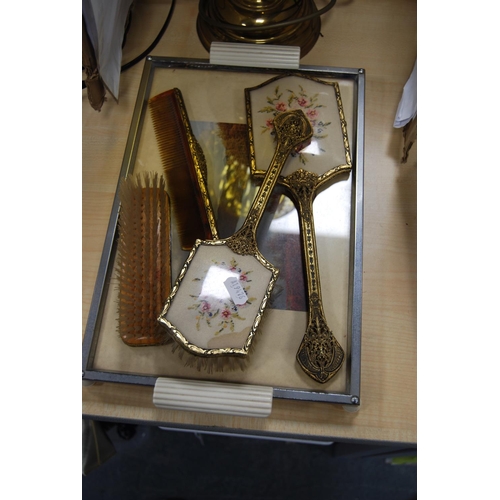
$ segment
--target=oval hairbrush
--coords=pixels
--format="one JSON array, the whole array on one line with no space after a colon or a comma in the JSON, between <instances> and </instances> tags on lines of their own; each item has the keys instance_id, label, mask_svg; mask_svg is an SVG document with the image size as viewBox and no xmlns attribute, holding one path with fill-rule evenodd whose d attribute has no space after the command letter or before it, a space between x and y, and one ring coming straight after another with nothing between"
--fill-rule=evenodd
<instances>
[{"instance_id":1,"label":"oval hairbrush","mask_svg":"<svg viewBox=\"0 0 500 500\"><path fill-rule=\"evenodd\" d=\"M310 140L313 131L307 118L300 109L277 115L274 125L277 137L277 143L271 162L242 227L229 238L216 240L197 240L177 279L158 319L168 330L173 338L189 353L206 358L229 357L246 357L279 273L278 269L265 259L257 247L256 231L284 163L290 154Z\"/></svg>"}]
</instances>

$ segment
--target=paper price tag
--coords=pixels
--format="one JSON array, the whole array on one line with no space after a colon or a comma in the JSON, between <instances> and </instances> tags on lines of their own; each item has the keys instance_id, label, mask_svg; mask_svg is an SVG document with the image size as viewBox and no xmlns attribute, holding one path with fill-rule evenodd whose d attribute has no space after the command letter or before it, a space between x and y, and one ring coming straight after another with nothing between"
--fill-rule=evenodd
<instances>
[{"instance_id":1,"label":"paper price tag","mask_svg":"<svg viewBox=\"0 0 500 500\"><path fill-rule=\"evenodd\" d=\"M248 298L245 291L241 285L239 279L235 277L228 277L224 282L225 287L229 293L231 298L236 305L242 305L247 302Z\"/></svg>"}]
</instances>

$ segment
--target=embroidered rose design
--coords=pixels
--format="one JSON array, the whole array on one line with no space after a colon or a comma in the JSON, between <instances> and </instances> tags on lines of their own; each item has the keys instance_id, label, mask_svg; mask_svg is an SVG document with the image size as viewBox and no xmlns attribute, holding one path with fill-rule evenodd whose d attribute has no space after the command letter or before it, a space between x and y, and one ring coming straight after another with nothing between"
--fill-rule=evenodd
<instances>
[{"instance_id":1,"label":"embroidered rose design","mask_svg":"<svg viewBox=\"0 0 500 500\"><path fill-rule=\"evenodd\" d=\"M203 284L208 271L205 272L203 277L194 278L193 281L200 283L200 290L198 294L189 296L194 299L194 303L187 308L196 312L196 327L198 331L202 323L211 328L217 328L215 335L225 331L229 333L234 331L235 327L235 320L246 320L240 313L256 299L249 295L251 279L249 277L252 271L245 271L239 266L237 261L233 258L229 263L212 261L212 264L221 270L226 270L237 275L243 289L247 295L248 299L246 303L238 306L228 297L221 298L211 294L203 294Z\"/></svg>"},{"instance_id":2,"label":"embroidered rose design","mask_svg":"<svg viewBox=\"0 0 500 500\"><path fill-rule=\"evenodd\" d=\"M285 90L286 96L280 89L279 85L275 87L274 94L266 97L267 105L258 111L260 113L266 113L273 116L266 119L265 124L261 126L263 133L269 133L273 136L275 135L273 123L276 116L281 113L293 109L302 109L308 118L314 131L313 137L318 141L326 137L325 130L331 123L322 121L320 115L320 109L327 107L319 102L319 94L308 95L307 91L300 84L297 92L290 89ZM292 153L292 156L298 156L302 164L307 163L307 157L300 153ZM324 152L324 150L320 148L320 151Z\"/></svg>"}]
</instances>

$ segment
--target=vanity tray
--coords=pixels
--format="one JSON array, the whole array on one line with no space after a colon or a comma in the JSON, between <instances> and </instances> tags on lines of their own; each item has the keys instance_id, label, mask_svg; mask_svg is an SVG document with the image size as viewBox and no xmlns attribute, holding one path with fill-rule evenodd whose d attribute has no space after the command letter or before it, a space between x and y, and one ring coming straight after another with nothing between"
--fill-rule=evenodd
<instances>
[{"instance_id":1,"label":"vanity tray","mask_svg":"<svg viewBox=\"0 0 500 500\"><path fill-rule=\"evenodd\" d=\"M158 379L180 379L272 387L272 397L342 404L353 408L360 404L362 276L364 104L365 75L363 69L305 66L293 70L215 65L206 60L157 57L148 57L145 64L120 173L83 342L83 380L155 386ZM326 183L314 199L314 222L324 313L329 326L346 354L339 372L325 383L320 383L304 373L296 358L307 324L306 278L301 246L300 225L297 209L283 187L275 190L268 205L258 234L260 250L280 271L245 370L208 370L189 365L172 344L133 348L123 343L117 331L118 289L116 265L120 203L118 195L121 182L130 174L149 171L163 172L148 103L150 98L175 87L181 90L193 132L203 151L207 166L207 188L217 221L219 237L226 238L241 227L259 185L259 179L245 155L248 140L245 89L258 87L267 82L274 82L264 87L265 99L273 106L301 99L320 107L323 98L330 99L336 90L340 91L350 171ZM173 283L190 252L180 249L173 225L171 231L171 268ZM315 133L319 136L331 133L339 116L337 108L329 113L322 108L322 123L316 122ZM253 123L254 146L259 148L266 133L266 115L263 111L261 123ZM318 92L316 82L325 82L325 89ZM290 83L297 81L297 87L292 89Z\"/></svg>"}]
</instances>

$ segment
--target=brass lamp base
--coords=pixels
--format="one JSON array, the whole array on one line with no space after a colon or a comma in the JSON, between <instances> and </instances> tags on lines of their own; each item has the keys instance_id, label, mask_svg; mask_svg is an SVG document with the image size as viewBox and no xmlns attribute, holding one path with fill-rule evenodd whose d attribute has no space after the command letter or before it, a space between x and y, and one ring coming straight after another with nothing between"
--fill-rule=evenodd
<instances>
[{"instance_id":1,"label":"brass lamp base","mask_svg":"<svg viewBox=\"0 0 500 500\"><path fill-rule=\"evenodd\" d=\"M201 0L197 22L197 30L199 38L205 49L209 52L211 43L215 41L299 46L301 50L301 57L305 56L314 46L320 34L321 23L316 6L313 0L257 0ZM295 22L307 16L307 20Z\"/></svg>"}]
</instances>

